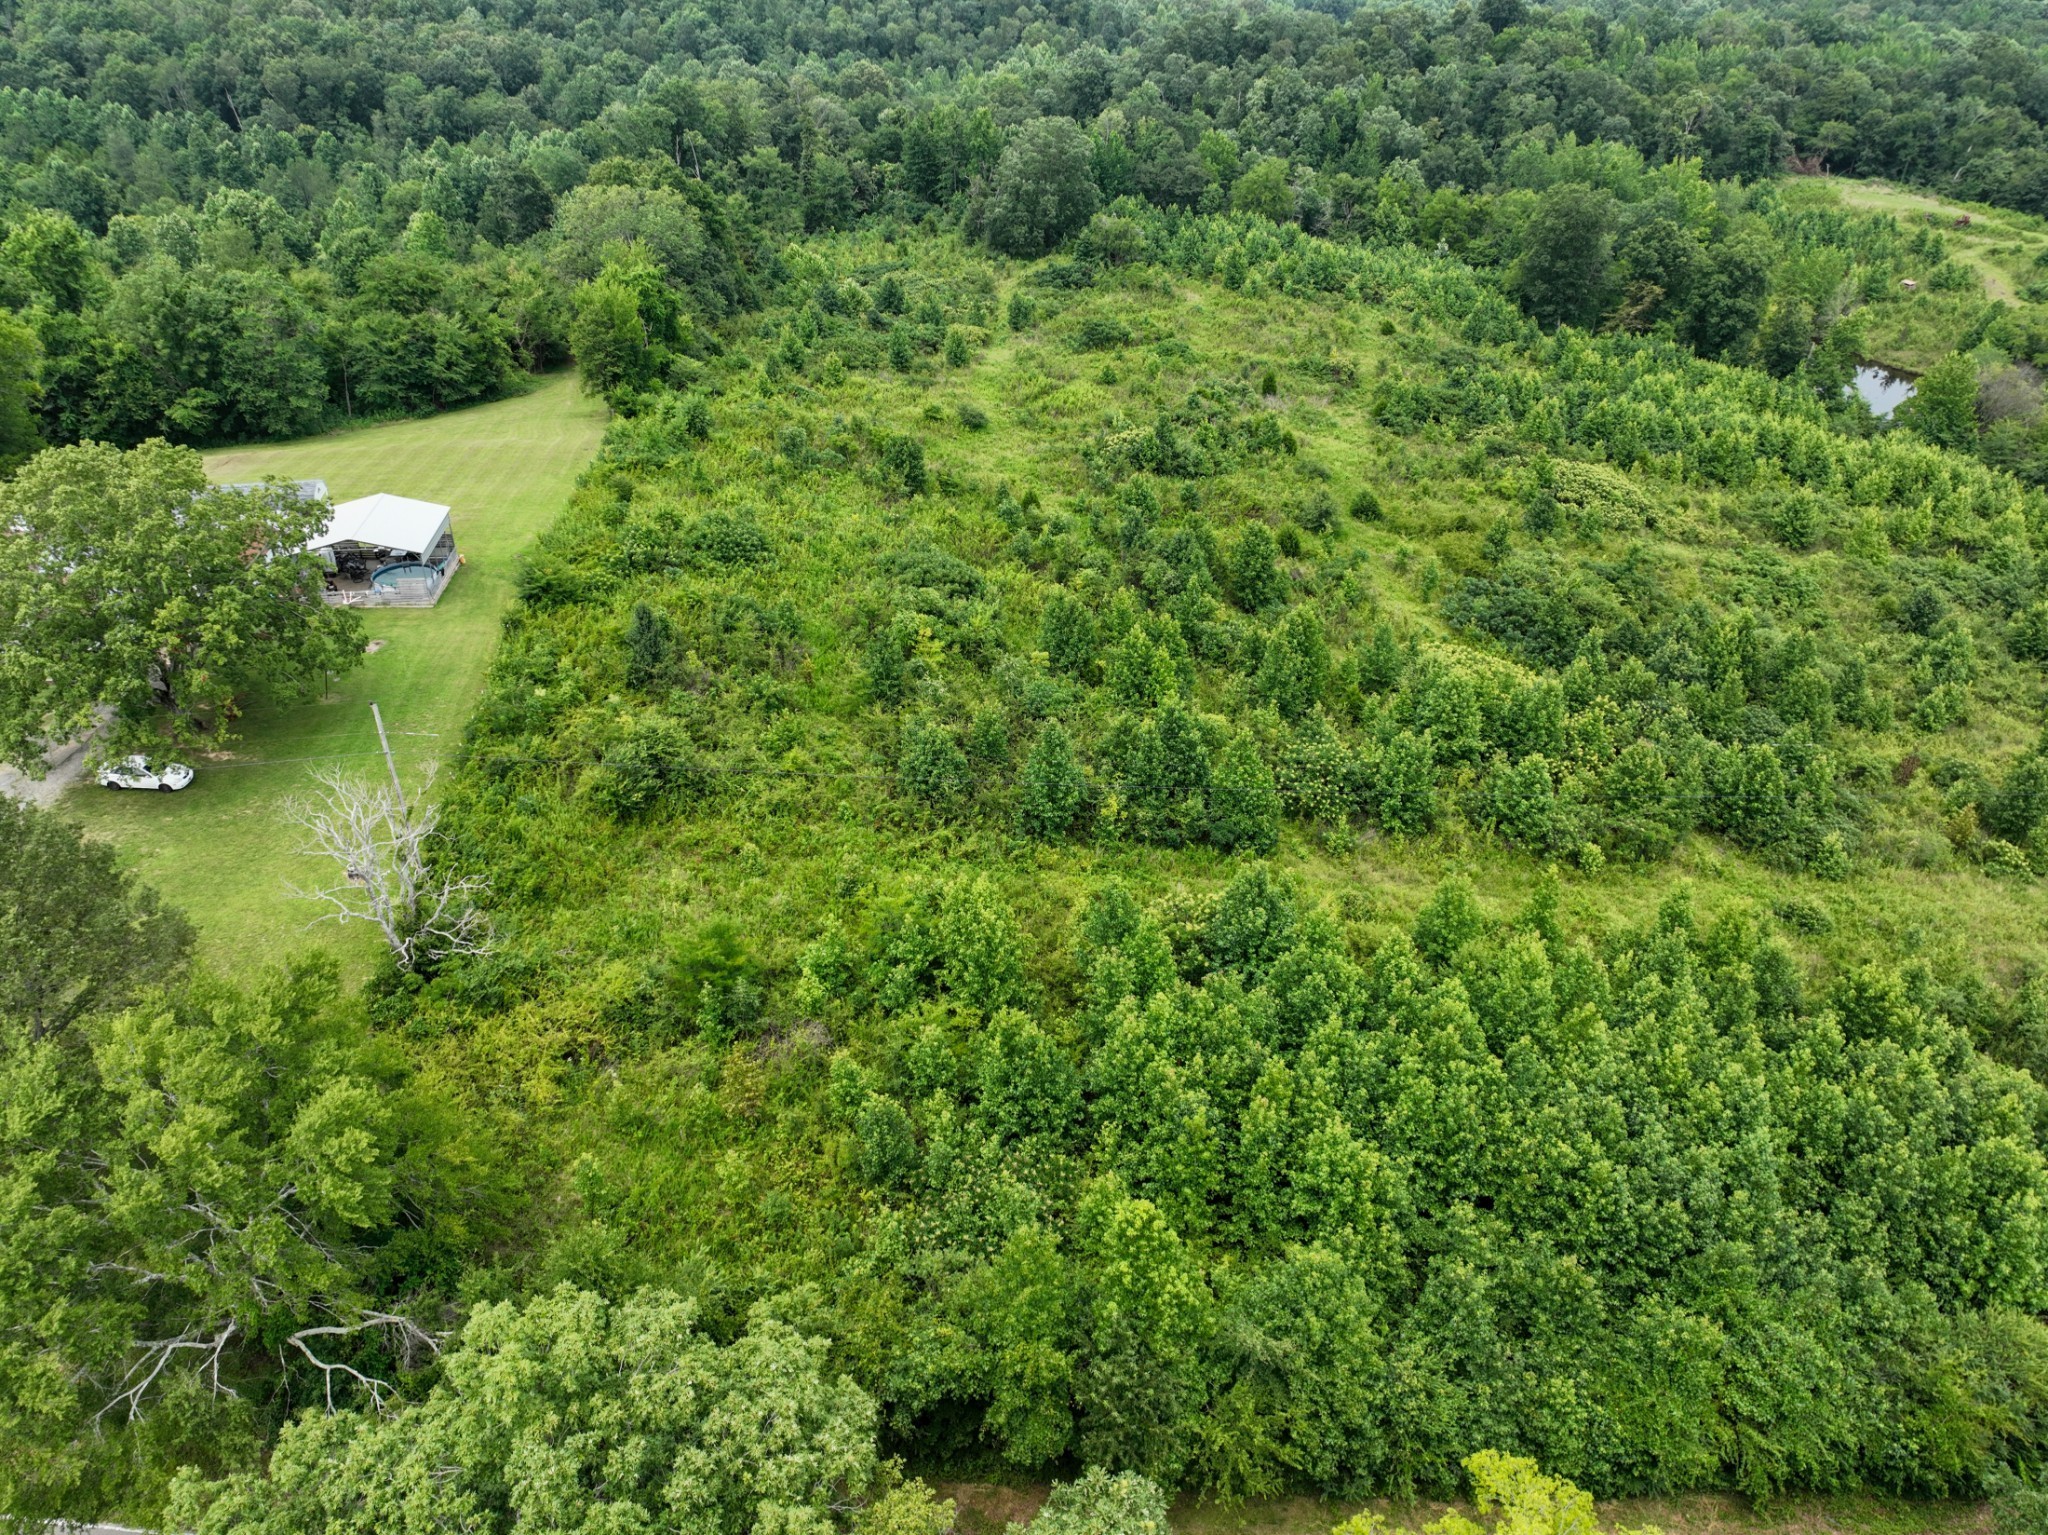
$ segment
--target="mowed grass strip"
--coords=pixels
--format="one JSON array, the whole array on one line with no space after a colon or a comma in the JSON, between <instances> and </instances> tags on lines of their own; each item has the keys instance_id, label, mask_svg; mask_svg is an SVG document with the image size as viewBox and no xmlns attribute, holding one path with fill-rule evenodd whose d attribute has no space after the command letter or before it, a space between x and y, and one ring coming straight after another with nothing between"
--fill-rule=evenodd
<instances>
[{"instance_id":1,"label":"mowed grass strip","mask_svg":"<svg viewBox=\"0 0 2048 1535\"><path fill-rule=\"evenodd\" d=\"M365 970L376 952L373 934L324 923L307 931L318 908L288 894L288 883L319 880L324 871L298 853L301 837L285 815L285 804L326 764L383 776L369 704L379 704L409 793L454 746L477 698L514 582L518 556L560 509L602 435L605 409L562 373L521 396L440 416L207 455L207 471L219 483L274 476L325 479L335 502L381 491L448 504L463 565L434 609L366 609L365 627L374 651L355 672L335 680L317 703L252 708L239 724L240 741L224 759L195 758L196 782L180 794L115 793L82 783L65 796L60 810L116 844L124 861L194 919L206 959L224 968L269 963L309 941L334 949L351 971Z\"/></svg>"}]
</instances>

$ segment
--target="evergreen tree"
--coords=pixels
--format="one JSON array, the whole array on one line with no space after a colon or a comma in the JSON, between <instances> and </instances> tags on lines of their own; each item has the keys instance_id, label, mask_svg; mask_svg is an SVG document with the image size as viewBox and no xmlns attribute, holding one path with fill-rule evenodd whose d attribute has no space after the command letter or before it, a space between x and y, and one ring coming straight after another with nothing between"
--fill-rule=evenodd
<instances>
[{"instance_id":1,"label":"evergreen tree","mask_svg":"<svg viewBox=\"0 0 2048 1535\"><path fill-rule=\"evenodd\" d=\"M870 637L865 652L865 670L869 695L876 703L891 709L903 701L908 678L904 637L894 624L877 629Z\"/></svg>"},{"instance_id":2,"label":"evergreen tree","mask_svg":"<svg viewBox=\"0 0 2048 1535\"><path fill-rule=\"evenodd\" d=\"M1054 840L1068 833L1082 805L1086 785L1070 737L1057 721L1048 721L1043 727L1027 759L1020 788L1019 822L1024 834L1042 840Z\"/></svg>"},{"instance_id":3,"label":"evergreen tree","mask_svg":"<svg viewBox=\"0 0 2048 1535\"><path fill-rule=\"evenodd\" d=\"M668 621L647 604L635 603L626 635L628 686L645 690L660 677L669 657L671 640Z\"/></svg>"},{"instance_id":4,"label":"evergreen tree","mask_svg":"<svg viewBox=\"0 0 2048 1535\"><path fill-rule=\"evenodd\" d=\"M1277 848L1282 805L1272 775L1249 736L1241 734L1232 739L1217 762L1210 782L1208 839L1222 849L1270 853Z\"/></svg>"},{"instance_id":5,"label":"evergreen tree","mask_svg":"<svg viewBox=\"0 0 2048 1535\"><path fill-rule=\"evenodd\" d=\"M950 730L920 717L912 720L905 730L899 766L899 781L905 794L927 808L942 813L957 811L972 793L972 772L966 757Z\"/></svg>"},{"instance_id":6,"label":"evergreen tree","mask_svg":"<svg viewBox=\"0 0 2048 1535\"><path fill-rule=\"evenodd\" d=\"M1538 853L1549 847L1558 828L1558 806L1549 763L1541 754L1533 754L1495 772L1487 788L1491 810L1503 834L1527 850Z\"/></svg>"},{"instance_id":7,"label":"evergreen tree","mask_svg":"<svg viewBox=\"0 0 2048 1535\"><path fill-rule=\"evenodd\" d=\"M1440 966L1448 966L1462 947L1485 930L1486 923L1469 882L1460 877L1452 877L1443 882L1432 897L1417 914L1412 931L1417 950L1423 957Z\"/></svg>"},{"instance_id":8,"label":"evergreen tree","mask_svg":"<svg viewBox=\"0 0 2048 1535\"><path fill-rule=\"evenodd\" d=\"M1097 638L1094 618L1080 601L1063 590L1056 591L1048 601L1041 620L1039 643L1053 671L1086 680L1090 676L1095 658Z\"/></svg>"},{"instance_id":9,"label":"evergreen tree","mask_svg":"<svg viewBox=\"0 0 2048 1535\"><path fill-rule=\"evenodd\" d=\"M1388 832L1416 836L1431 829L1436 817L1435 755L1428 737L1404 731L1385 746L1374 779L1374 797L1379 824Z\"/></svg>"},{"instance_id":10,"label":"evergreen tree","mask_svg":"<svg viewBox=\"0 0 2048 1535\"><path fill-rule=\"evenodd\" d=\"M1329 674L1329 655L1320 618L1311 607L1296 607L1285 616L1268 641L1256 682L1257 694L1273 704L1284 719L1298 720L1315 708L1321 698Z\"/></svg>"},{"instance_id":11,"label":"evergreen tree","mask_svg":"<svg viewBox=\"0 0 2048 1535\"><path fill-rule=\"evenodd\" d=\"M1278 604L1285 596L1285 582L1277 568L1277 542L1271 529L1264 522L1254 521L1246 525L1231 553L1227 573L1227 592L1234 603L1247 613L1258 613Z\"/></svg>"},{"instance_id":12,"label":"evergreen tree","mask_svg":"<svg viewBox=\"0 0 2048 1535\"><path fill-rule=\"evenodd\" d=\"M907 434L889 434L881 443L879 457L884 474L907 494L915 496L923 493L929 484L924 445L920 438Z\"/></svg>"},{"instance_id":13,"label":"evergreen tree","mask_svg":"<svg viewBox=\"0 0 2048 1535\"><path fill-rule=\"evenodd\" d=\"M1398 685L1406 670L1408 657L1395 638L1391 625L1383 621L1376 625L1370 644L1358 658L1358 673L1361 686L1373 693L1390 691Z\"/></svg>"}]
</instances>

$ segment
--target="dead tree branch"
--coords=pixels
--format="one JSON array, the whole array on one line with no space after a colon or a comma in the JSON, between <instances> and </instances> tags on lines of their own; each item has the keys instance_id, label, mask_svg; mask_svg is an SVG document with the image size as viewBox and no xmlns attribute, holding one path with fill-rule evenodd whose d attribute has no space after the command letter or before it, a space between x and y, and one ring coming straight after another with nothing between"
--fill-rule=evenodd
<instances>
[{"instance_id":1,"label":"dead tree branch","mask_svg":"<svg viewBox=\"0 0 2048 1535\"><path fill-rule=\"evenodd\" d=\"M323 792L293 804L290 813L309 839L302 851L340 866L342 882L310 891L293 885L293 893L330 907L318 920L370 922L380 929L400 968L409 972L457 954L489 952L489 921L477 903L489 884L479 876L456 874L433 864L427 854L438 823L438 810L421 790L408 808L391 789L347 777L333 768L313 775Z\"/></svg>"},{"instance_id":2,"label":"dead tree branch","mask_svg":"<svg viewBox=\"0 0 2048 1535\"><path fill-rule=\"evenodd\" d=\"M351 1379L369 1391L373 1406L381 1413L392 1384L343 1363L324 1360L315 1354L307 1340L322 1337L344 1337L379 1328L390 1333L403 1364L410 1368L422 1351L438 1355L446 1335L429 1332L402 1314L366 1311L358 1322L308 1327L287 1336L285 1344L295 1348L322 1373L326 1406L330 1414L335 1410L333 1392L336 1375Z\"/></svg>"},{"instance_id":3,"label":"dead tree branch","mask_svg":"<svg viewBox=\"0 0 2048 1535\"><path fill-rule=\"evenodd\" d=\"M127 1421L139 1421L147 1392L179 1353L196 1351L205 1354L198 1368L209 1373L214 1393L235 1397L239 1393L219 1380L220 1355L239 1329L232 1319L210 1338L199 1328L169 1339L142 1341L135 1346L141 1351L121 1382L121 1387L95 1415L95 1423L125 1402Z\"/></svg>"}]
</instances>

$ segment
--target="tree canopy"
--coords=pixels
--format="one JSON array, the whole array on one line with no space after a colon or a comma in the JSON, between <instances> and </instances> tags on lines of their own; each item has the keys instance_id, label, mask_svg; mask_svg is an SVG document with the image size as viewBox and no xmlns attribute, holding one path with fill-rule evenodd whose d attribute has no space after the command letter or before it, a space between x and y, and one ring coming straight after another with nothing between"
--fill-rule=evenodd
<instances>
[{"instance_id":1,"label":"tree canopy","mask_svg":"<svg viewBox=\"0 0 2048 1535\"><path fill-rule=\"evenodd\" d=\"M323 603L320 561L305 547L324 527L329 509L283 486L242 489L209 488L198 454L159 441L126 451L99 442L45 449L0 490L0 517L11 529L0 545L0 758L40 770L43 746L91 731L110 712L109 748L159 753L173 745L219 744L233 738L233 723L249 695L304 696L324 686L326 674L359 665L363 643L358 615Z\"/></svg>"}]
</instances>

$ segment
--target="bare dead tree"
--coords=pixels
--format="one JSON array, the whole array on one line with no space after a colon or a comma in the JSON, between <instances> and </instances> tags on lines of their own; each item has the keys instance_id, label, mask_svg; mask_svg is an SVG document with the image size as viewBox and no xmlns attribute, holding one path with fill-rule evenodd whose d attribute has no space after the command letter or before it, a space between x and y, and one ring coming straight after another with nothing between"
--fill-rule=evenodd
<instances>
[{"instance_id":1,"label":"bare dead tree","mask_svg":"<svg viewBox=\"0 0 2048 1535\"><path fill-rule=\"evenodd\" d=\"M335 1380L352 1381L367 1391L375 1410L383 1411L393 1384L346 1363L324 1359L313 1350L314 1339L343 1338L370 1331L384 1332L387 1346L404 1370L415 1370L426 1357L439 1355L449 1333L430 1331L404 1314L364 1309L354 1321L304 1327L287 1336L278 1347L280 1362L286 1361L286 1349L295 1349L322 1374L327 1411L335 1411ZM192 1367L215 1396L239 1397L234 1387L221 1379L221 1361L230 1343L243 1332L240 1323L231 1317L218 1325L202 1322L175 1337L136 1341L128 1370L93 1419L96 1424L118 1411L130 1422L141 1420L150 1390L179 1356L197 1355Z\"/></svg>"},{"instance_id":2,"label":"bare dead tree","mask_svg":"<svg viewBox=\"0 0 2048 1535\"><path fill-rule=\"evenodd\" d=\"M344 1363L324 1361L314 1353L307 1340L322 1337L343 1337L374 1329L384 1330L404 1366L410 1370L424 1354L438 1355L446 1335L429 1332L404 1315L368 1310L354 1323L306 1327L286 1337L284 1344L296 1348L306 1359L322 1372L327 1410L334 1412L334 1383L337 1375L356 1382L369 1392L374 1408L382 1412L391 1384Z\"/></svg>"},{"instance_id":3,"label":"bare dead tree","mask_svg":"<svg viewBox=\"0 0 2048 1535\"><path fill-rule=\"evenodd\" d=\"M209 1337L202 1328L194 1328L174 1338L141 1341L134 1345L138 1352L119 1388L95 1415L95 1423L120 1406L126 1407L126 1420L139 1421L147 1392L176 1356L189 1351L200 1354L199 1370L209 1375L215 1395L238 1396L234 1389L219 1379L221 1355L240 1328L232 1319Z\"/></svg>"},{"instance_id":4,"label":"bare dead tree","mask_svg":"<svg viewBox=\"0 0 2048 1535\"><path fill-rule=\"evenodd\" d=\"M439 819L423 787L407 806L391 788L348 777L332 767L313 774L322 792L293 803L289 813L309 837L303 853L331 861L342 869L342 882L316 889L291 888L299 896L326 904L331 909L315 920L371 922L381 930L400 968L408 972L454 955L487 953L490 946L489 922L476 902L489 886L480 876L458 874L434 865L427 855Z\"/></svg>"}]
</instances>

